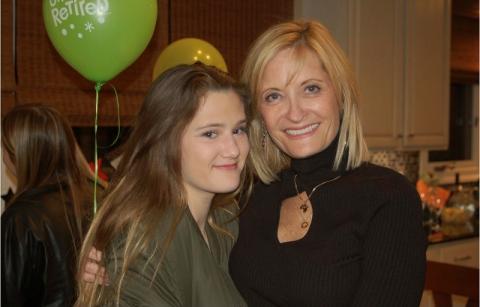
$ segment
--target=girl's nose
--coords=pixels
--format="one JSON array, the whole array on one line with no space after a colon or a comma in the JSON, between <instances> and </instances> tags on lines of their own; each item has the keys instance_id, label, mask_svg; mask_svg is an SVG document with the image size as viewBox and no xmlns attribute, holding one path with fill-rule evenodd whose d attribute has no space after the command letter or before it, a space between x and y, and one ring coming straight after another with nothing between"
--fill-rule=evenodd
<instances>
[{"instance_id":1,"label":"girl's nose","mask_svg":"<svg viewBox=\"0 0 480 307\"><path fill-rule=\"evenodd\" d=\"M237 158L240 154L240 150L234 135L228 135L225 139L223 145L223 150L222 155L225 157L233 158Z\"/></svg>"}]
</instances>

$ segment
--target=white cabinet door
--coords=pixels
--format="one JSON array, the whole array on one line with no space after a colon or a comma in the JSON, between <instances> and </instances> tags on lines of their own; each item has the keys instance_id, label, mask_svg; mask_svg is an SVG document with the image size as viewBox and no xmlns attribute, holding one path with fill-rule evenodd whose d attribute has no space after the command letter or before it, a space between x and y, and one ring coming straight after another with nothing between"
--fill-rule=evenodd
<instances>
[{"instance_id":1,"label":"white cabinet door","mask_svg":"<svg viewBox=\"0 0 480 307\"><path fill-rule=\"evenodd\" d=\"M364 131L369 147L395 148L401 146L403 131L403 68L404 64L403 35L403 18L402 1L361 0L352 2L351 11L352 9L350 28L351 35L349 56L356 74L360 91L359 107Z\"/></svg>"},{"instance_id":2,"label":"white cabinet door","mask_svg":"<svg viewBox=\"0 0 480 307\"><path fill-rule=\"evenodd\" d=\"M446 148L448 144L449 102L450 36L451 4L450 0L407 0L406 5L406 38L405 89L404 148Z\"/></svg>"}]
</instances>

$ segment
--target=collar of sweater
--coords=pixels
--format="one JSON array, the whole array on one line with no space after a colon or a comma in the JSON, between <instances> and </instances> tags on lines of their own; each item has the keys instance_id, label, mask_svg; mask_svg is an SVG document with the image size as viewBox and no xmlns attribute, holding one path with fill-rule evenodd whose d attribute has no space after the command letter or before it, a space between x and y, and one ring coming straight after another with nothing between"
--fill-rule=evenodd
<instances>
[{"instance_id":1,"label":"collar of sweater","mask_svg":"<svg viewBox=\"0 0 480 307\"><path fill-rule=\"evenodd\" d=\"M311 190L313 186L317 185L323 181L329 180L343 174L345 169L347 155L344 154L339 170L333 170L333 166L337 148L339 136L338 133L334 140L329 145L329 146L322 151L306 158L296 159L291 159L291 168L287 175L289 177L293 180L293 176L297 175L297 184L304 189Z\"/></svg>"}]
</instances>

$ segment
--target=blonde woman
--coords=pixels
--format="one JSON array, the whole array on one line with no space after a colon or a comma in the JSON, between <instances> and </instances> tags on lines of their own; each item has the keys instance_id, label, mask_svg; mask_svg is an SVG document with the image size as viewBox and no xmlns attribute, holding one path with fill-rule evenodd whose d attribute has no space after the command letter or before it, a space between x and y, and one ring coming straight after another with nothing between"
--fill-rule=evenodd
<instances>
[{"instance_id":1,"label":"blonde woman","mask_svg":"<svg viewBox=\"0 0 480 307\"><path fill-rule=\"evenodd\" d=\"M2 217L2 306L71 306L75 299L75 265L80 248L83 235L87 227L92 195L88 180L92 175L88 166L75 141L73 133L65 118L53 108L40 105L24 105L16 107L4 116L2 123L2 139L3 159L6 166L16 179L16 192L8 202Z\"/></svg>"},{"instance_id":2,"label":"blonde woman","mask_svg":"<svg viewBox=\"0 0 480 307\"><path fill-rule=\"evenodd\" d=\"M235 219L238 209L237 199L244 187L248 186L249 178L244 168L249 149L247 133L248 119L246 109L249 102L248 90L220 71L202 64L178 66L162 74L153 84L143 103L132 132L125 146L123 156L103 203L92 224L82 249L80 268L84 268L93 247L103 254L99 264L105 267L109 278L108 287L99 277L92 282L81 280L78 306L116 305L123 306L246 306L228 274L228 257L238 232L238 223Z\"/></svg>"},{"instance_id":3,"label":"blonde woman","mask_svg":"<svg viewBox=\"0 0 480 307\"><path fill-rule=\"evenodd\" d=\"M250 130L251 157L260 182L254 188L251 199L240 218L239 238L230 256L230 272L237 287L249 306L418 306L424 283L426 237L423 231L420 200L413 186L401 175L393 171L367 163L367 149L362 133L358 111L358 97L353 76L345 56L325 27L314 21L291 21L271 27L256 40L246 59L242 78L248 85L253 96L251 110L253 117Z\"/></svg>"}]
</instances>

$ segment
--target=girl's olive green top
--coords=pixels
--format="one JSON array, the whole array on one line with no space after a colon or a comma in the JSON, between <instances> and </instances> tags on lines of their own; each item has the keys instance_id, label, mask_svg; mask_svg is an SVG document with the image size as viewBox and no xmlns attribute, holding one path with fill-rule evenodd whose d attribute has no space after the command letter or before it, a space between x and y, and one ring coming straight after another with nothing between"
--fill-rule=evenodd
<instances>
[{"instance_id":1,"label":"girl's olive green top","mask_svg":"<svg viewBox=\"0 0 480 307\"><path fill-rule=\"evenodd\" d=\"M238 235L238 222L235 216L236 212L217 209L213 216L214 221L232 234L233 238L214 230L209 224L205 225L208 238L209 245L205 242L195 221L189 210L186 210L176 229L175 234L159 267L158 267L162 252L155 251L153 247L157 242L161 247L170 225L159 225L155 235L155 240L149 249L138 257L129 267L122 286L119 297L119 306L203 306L207 307L246 306L229 275L228 268L228 260L230 252ZM121 268L124 240L118 240L114 247L115 253L110 253L107 262L107 270L112 282L116 279ZM116 306L116 293L112 293L110 304ZM114 283L108 287L111 292L116 292Z\"/></svg>"}]
</instances>

